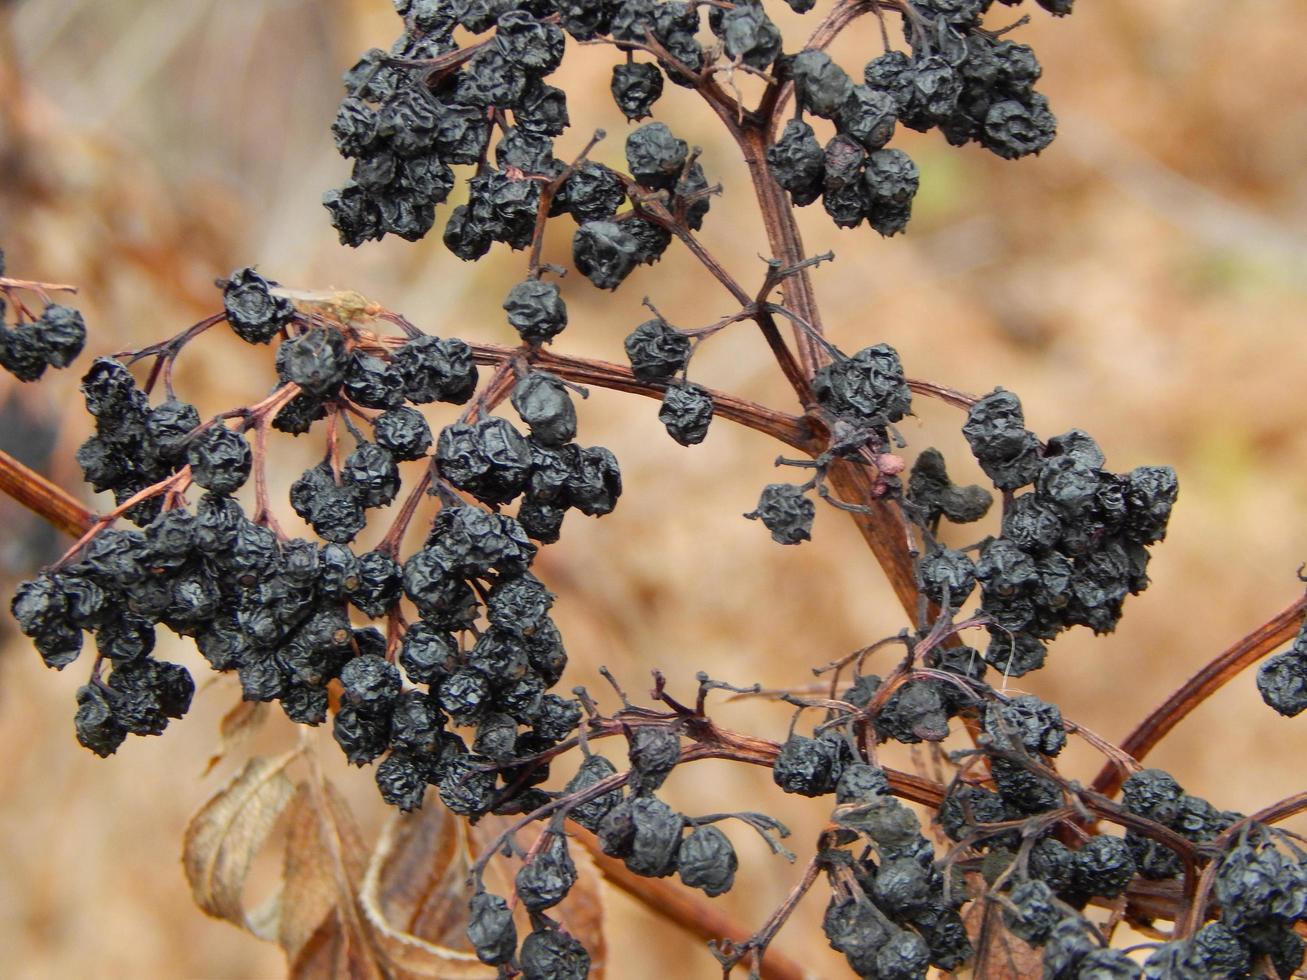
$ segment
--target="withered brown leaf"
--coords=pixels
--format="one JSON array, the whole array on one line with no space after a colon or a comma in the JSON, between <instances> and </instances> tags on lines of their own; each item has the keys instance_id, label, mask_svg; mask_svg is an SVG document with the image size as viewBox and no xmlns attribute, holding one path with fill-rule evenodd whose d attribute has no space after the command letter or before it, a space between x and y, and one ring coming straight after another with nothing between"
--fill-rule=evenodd
<instances>
[{"instance_id":1,"label":"withered brown leaf","mask_svg":"<svg viewBox=\"0 0 1307 980\"><path fill-rule=\"evenodd\" d=\"M298 980L334 977L373 978L385 976L389 973L377 959L377 952L356 908L356 897L365 869L367 850L355 820L345 801L329 781L306 781L299 786L290 812L281 897L281 915L277 938L286 953L289 975Z\"/></svg>"},{"instance_id":2,"label":"withered brown leaf","mask_svg":"<svg viewBox=\"0 0 1307 980\"><path fill-rule=\"evenodd\" d=\"M267 718L269 705L265 702L249 701L241 700L223 715L219 725L219 745L215 752L208 760L203 775L207 776L231 751L252 736Z\"/></svg>"},{"instance_id":3,"label":"withered brown leaf","mask_svg":"<svg viewBox=\"0 0 1307 980\"><path fill-rule=\"evenodd\" d=\"M299 754L294 751L274 757L261 756L250 759L240 773L197 812L186 828L183 841L183 864L195 903L209 915L224 919L263 938L272 938L271 925L276 913L267 906L257 916L245 910L242 894L250 864L264 844L295 790L284 771Z\"/></svg>"}]
</instances>

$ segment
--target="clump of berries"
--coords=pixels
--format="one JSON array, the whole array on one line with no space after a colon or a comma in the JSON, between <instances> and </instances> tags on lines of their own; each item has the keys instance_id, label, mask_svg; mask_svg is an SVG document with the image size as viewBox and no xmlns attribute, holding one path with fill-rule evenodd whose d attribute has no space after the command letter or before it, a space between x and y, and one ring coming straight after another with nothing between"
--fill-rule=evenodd
<instances>
[{"instance_id":1,"label":"clump of berries","mask_svg":"<svg viewBox=\"0 0 1307 980\"><path fill-rule=\"evenodd\" d=\"M70 307L52 302L41 284L6 278L5 253L0 249L0 367L22 382L32 382L40 379L48 368L66 368L80 355L86 341L86 328L81 313ZM18 293L26 291L35 292L43 304L38 315Z\"/></svg>"},{"instance_id":2,"label":"clump of berries","mask_svg":"<svg viewBox=\"0 0 1307 980\"><path fill-rule=\"evenodd\" d=\"M469 402L478 387L478 369L465 342L417 333L400 344L364 346L350 326L298 312L270 280L242 268L224 285L224 313L138 355L171 360L200 333L222 320L251 345L278 342L275 358L279 384L267 400L207 421L172 393L156 405L120 360L98 358L83 379L82 390L98 431L77 452L89 484L114 493L120 514L140 530L98 525L57 565L19 587L11 610L48 665L62 670L76 660L88 636L97 651L89 683L79 691L75 725L79 741L100 755L112 754L129 734L159 734L188 708L195 685L185 668L152 657L158 626L192 638L215 671L236 671L246 700L279 702L290 720L312 726L328 721L329 687L340 690L332 732L351 763L380 760L375 775L383 798L406 811L421 805L428 784L436 786L445 805L468 816L522 810L549 767L519 764L566 739L582 717L578 702L551 693L567 663L563 640L548 614L554 597L530 571L539 541L553 541L569 508L593 515L611 512L621 491L620 471L610 451L575 444L576 414L568 388L551 374L523 367L511 399L529 434L477 404L433 436L419 404ZM307 433L322 419L333 428L326 456L289 487L290 504L320 539L288 537L272 516L250 430ZM423 459L417 495L429 482L443 501L423 545L406 558L397 551L402 525L372 551L350 547L373 513L395 501L403 481L400 464ZM252 515L236 496L254 474L261 479ZM498 509L520 498L518 519ZM336 427L353 437L353 449L344 451ZM365 621L388 622L385 633ZM417 618L400 611L407 599Z\"/></svg>"}]
</instances>

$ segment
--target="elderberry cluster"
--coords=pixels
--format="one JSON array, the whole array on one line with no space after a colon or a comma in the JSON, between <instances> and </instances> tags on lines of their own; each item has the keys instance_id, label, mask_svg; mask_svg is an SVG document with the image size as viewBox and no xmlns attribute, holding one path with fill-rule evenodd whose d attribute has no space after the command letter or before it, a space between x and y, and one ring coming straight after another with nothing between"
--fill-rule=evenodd
<instances>
[{"instance_id":1,"label":"elderberry cluster","mask_svg":"<svg viewBox=\"0 0 1307 980\"><path fill-rule=\"evenodd\" d=\"M11 280L6 280L5 253L0 249L0 367L22 382L31 382L40 379L48 368L65 368L82 352L86 337L86 328L81 313L67 306L51 302L41 293L43 304L40 314L36 315L15 295L20 287ZM16 319L11 328L8 321L11 305Z\"/></svg>"},{"instance_id":2,"label":"elderberry cluster","mask_svg":"<svg viewBox=\"0 0 1307 980\"><path fill-rule=\"evenodd\" d=\"M467 343L416 332L393 345L322 316L299 313L271 281L242 268L224 284L224 313L137 355L170 365L185 345L222 319L249 344L277 343L278 385L264 402L202 422L195 407L172 394L155 406L122 362L101 357L83 378L82 390L98 431L77 451L87 479L97 490L113 490L121 515L141 530L98 525L62 562L18 588L12 611L49 666L63 669L77 658L88 634L98 653L90 682L78 692L77 737L100 756L114 752L128 734L158 734L188 708L194 686L185 668L152 658L158 626L192 638L214 670L237 672L245 700L279 702L290 720L312 726L328 720L329 687L340 691L332 732L350 762L361 765L380 758L375 775L384 799L406 810L420 805L429 783L457 813L516 812L536 800L529 788L548 776L548 764L520 764L566 739L582 718L579 702L550 693L568 662L562 639L548 614L554 597L529 570L540 542L555 541L567 509L595 515L611 512L622 489L617 461L607 449L576 445L576 413L566 386L551 374L522 367L511 399L530 434L476 405L433 436L420 404L469 402L478 387L478 371ZM327 454L289 487L289 503L321 540L289 537L278 527L261 481L252 516L236 496L266 460L252 449L249 430L307 433L322 419L331 419ZM401 463L419 460L427 466L413 503L428 483L442 503L420 548L406 558L399 553L404 523L370 551L350 548L375 511L392 504L402 485ZM517 518L499 509L521 497ZM348 453L339 446L342 428L354 442ZM203 492L192 506L185 497L189 485ZM354 620L386 620L386 632Z\"/></svg>"},{"instance_id":3,"label":"elderberry cluster","mask_svg":"<svg viewBox=\"0 0 1307 980\"><path fill-rule=\"evenodd\" d=\"M627 143L628 175L582 159L569 167L554 156L554 142L570 125L566 92L544 81L558 69L571 42L607 41L626 57L612 69L611 94L631 122L650 116L667 80L689 88L711 82L718 70L758 72L775 87L792 81L799 110L766 151L769 172L797 206L820 200L836 225L853 228L865 221L885 236L905 229L919 182L918 168L902 150L887 147L898 123L921 132L937 127L954 146L974 141L1008 160L1039 152L1053 140L1057 122L1034 85L1042 70L1032 50L981 26L993 0L914 0L899 7L910 54L893 49L869 61L858 84L821 49L785 53L781 33L759 0L709 6L705 25L701 5L673 0L477 0L404 0L395 4L405 29L389 50L371 49L344 76L346 94L331 128L338 150L354 163L350 181L323 197L342 242L354 246L390 233L415 242L433 229L436 210L455 190L455 166L474 166L467 202L453 207L444 225L443 242L463 260L480 259L495 241L524 249L538 233L537 222L569 212L579 226L572 246L578 268L601 288L615 288L636 264L656 261L671 239L664 221L647 221L649 202L659 196L677 222L693 230L701 226L711 190L700 165L662 123L637 128ZM823 146L805 115L832 122L836 132ZM1069 13L1070 3L1040 0L1056 14ZM790 0L797 13L812 10L812 0ZM459 31L483 38L463 44ZM616 213L628 197L633 208Z\"/></svg>"},{"instance_id":4,"label":"elderberry cluster","mask_svg":"<svg viewBox=\"0 0 1307 980\"><path fill-rule=\"evenodd\" d=\"M789 831L776 821L758 813L715 814L697 819L678 812L655 795L680 759L681 735L675 724L643 724L627 729L627 752L631 767L624 777L607 757L587 750L576 773L557 794L536 791L538 801L566 804L561 811L578 825L596 834L604 854L620 859L631 873L653 879L677 875L682 883L714 897L731 890L740 861L728 836L713 824L732 816L758 831L775 851L783 851L776 838L787 836ZM525 858L514 880L514 892L529 914L533 928L518 950L517 931L507 901L481 889L472 900L467 933L480 961L492 965L516 964L524 976L552 980L584 980L591 960L583 946L560 929L545 913L562 902L578 878L567 835L548 827Z\"/></svg>"},{"instance_id":5,"label":"elderberry cluster","mask_svg":"<svg viewBox=\"0 0 1307 980\"><path fill-rule=\"evenodd\" d=\"M919 183L919 170L904 151L887 147L898 124L922 133L938 127L952 146L975 142L1006 160L1038 153L1052 143L1057 125L1044 97L1033 89L1042 71L1032 48L1003 39L980 25L990 0L914 0L903 7L904 31L911 53L891 49L866 63L861 84L856 82L822 50L807 49L783 61L778 74L793 81L800 113L790 120L766 154L771 173L796 206L806 206L819 200L837 226L852 228L864 222L886 237L905 230ZM832 122L835 134L823 146L804 114Z\"/></svg>"},{"instance_id":6,"label":"elderberry cluster","mask_svg":"<svg viewBox=\"0 0 1307 980\"><path fill-rule=\"evenodd\" d=\"M762 521L777 543L794 545L810 539L816 504L805 495L811 490L830 500L823 482L827 465L836 458L858 459L870 452L878 454L869 458L886 464L885 451L891 446L890 427L911 412L911 394L899 355L892 346L882 343L862 349L850 357L832 348L833 360L817 371L811 384L817 403L829 418L832 437L830 448L813 464L782 461L792 465L813 466L817 471L813 479L802 485L770 484L763 489L757 508L745 517ZM876 485L879 493L896 495L901 488L896 476L882 468Z\"/></svg>"},{"instance_id":7,"label":"elderberry cluster","mask_svg":"<svg viewBox=\"0 0 1307 980\"><path fill-rule=\"evenodd\" d=\"M933 532L942 516L961 523L982 517L987 506L982 488L955 486L949 479L942 457L932 450L922 454L913 467L904 499L909 514L927 530L927 549L918 566L922 589L932 601L956 609L979 587L991 638L985 659L1009 676L1021 676L1044 665L1047 640L1078 624L1101 634L1115 629L1125 597L1147 587L1148 546L1162 540L1177 493L1175 472L1166 466L1141 466L1123 475L1105 470L1103 454L1091 436L1076 428L1043 443L1025 427L1020 401L1012 393L999 389L972 404L962 430L978 463L1004 496L1001 533L976 545L977 557L937 544Z\"/></svg>"}]
</instances>

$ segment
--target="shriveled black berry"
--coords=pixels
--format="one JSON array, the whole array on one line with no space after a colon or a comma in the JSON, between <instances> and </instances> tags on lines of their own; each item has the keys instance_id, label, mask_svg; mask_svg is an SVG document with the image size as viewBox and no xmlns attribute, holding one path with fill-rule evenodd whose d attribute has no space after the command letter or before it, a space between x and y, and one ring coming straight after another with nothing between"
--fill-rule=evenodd
<instances>
[{"instance_id":1,"label":"shriveled black berry","mask_svg":"<svg viewBox=\"0 0 1307 980\"><path fill-rule=\"evenodd\" d=\"M703 387L690 382L672 382L667 386L659 414L660 419L673 439L683 446L697 445L705 439L714 413L714 402L710 393Z\"/></svg>"},{"instance_id":2,"label":"shriveled black berry","mask_svg":"<svg viewBox=\"0 0 1307 980\"><path fill-rule=\"evenodd\" d=\"M398 669L381 657L373 655L362 655L352 659L342 667L340 678L343 688L342 694L344 701L371 712L390 711L399 695L401 688L401 681Z\"/></svg>"},{"instance_id":3,"label":"shriveled black berry","mask_svg":"<svg viewBox=\"0 0 1307 980\"><path fill-rule=\"evenodd\" d=\"M975 570L972 561L962 552L942 547L921 558L919 570L923 593L933 602L942 606L947 601L950 608L959 609L975 589Z\"/></svg>"},{"instance_id":4,"label":"shriveled black berry","mask_svg":"<svg viewBox=\"0 0 1307 980\"><path fill-rule=\"evenodd\" d=\"M763 490L755 511L745 514L745 518L761 520L770 532L773 540L781 544L798 544L811 538L811 529L815 514L815 505L801 487L789 484L768 484Z\"/></svg>"},{"instance_id":5,"label":"shriveled black berry","mask_svg":"<svg viewBox=\"0 0 1307 980\"><path fill-rule=\"evenodd\" d=\"M797 97L801 106L815 115L828 119L833 118L848 99L853 88L852 82L842 68L833 62L824 51L810 49L802 51L794 57L791 67Z\"/></svg>"},{"instance_id":6,"label":"shriveled black berry","mask_svg":"<svg viewBox=\"0 0 1307 980\"><path fill-rule=\"evenodd\" d=\"M116 718L110 701L103 688L94 684L87 684L77 691L77 709L74 721L77 741L101 757L106 757L114 753L126 738L127 730Z\"/></svg>"},{"instance_id":7,"label":"shriveled black berry","mask_svg":"<svg viewBox=\"0 0 1307 980\"><path fill-rule=\"evenodd\" d=\"M941 741L947 736L950 699L946 692L951 685L934 679L910 680L894 691L876 719L876 731L884 737L911 744L923 741Z\"/></svg>"},{"instance_id":8,"label":"shriveled black berry","mask_svg":"<svg viewBox=\"0 0 1307 980\"><path fill-rule=\"evenodd\" d=\"M442 801L452 812L466 816L477 816L488 811L495 793L495 773L490 760L474 755L462 755L447 762L438 778L437 787Z\"/></svg>"},{"instance_id":9,"label":"shriveled black berry","mask_svg":"<svg viewBox=\"0 0 1307 980\"><path fill-rule=\"evenodd\" d=\"M1031 92L1022 99L1005 99L990 106L979 132L979 142L993 153L1005 159L1014 159L1031 154L1037 154L1051 143L1056 134L1057 120L1047 107L1047 100L1037 93Z\"/></svg>"},{"instance_id":10,"label":"shriveled black berry","mask_svg":"<svg viewBox=\"0 0 1307 980\"><path fill-rule=\"evenodd\" d=\"M1169 826L1176 818L1184 792L1179 783L1168 773L1160 769L1143 769L1130 775L1122 785L1122 803L1130 812L1156 821Z\"/></svg>"},{"instance_id":11,"label":"shriveled black berry","mask_svg":"<svg viewBox=\"0 0 1307 980\"><path fill-rule=\"evenodd\" d=\"M596 754L585 757L574 776L565 785L564 792L569 796L615 774L618 770L606 757ZM604 816L622 800L621 789L614 789L576 806L570 812L571 818L583 827L592 831L596 830Z\"/></svg>"},{"instance_id":12,"label":"shriveled black berry","mask_svg":"<svg viewBox=\"0 0 1307 980\"><path fill-rule=\"evenodd\" d=\"M878 344L862 350L850 357L833 362L819 370L813 381L814 393L822 405L834 413L864 424L877 425L900 421L911 409L911 394L908 388L902 364L896 351L887 344Z\"/></svg>"},{"instance_id":13,"label":"shriveled black berry","mask_svg":"<svg viewBox=\"0 0 1307 980\"><path fill-rule=\"evenodd\" d=\"M529 428L533 439L548 446L559 446L573 439L576 434L576 409L565 385L553 374L542 371L532 371L515 386L511 396L512 405Z\"/></svg>"},{"instance_id":14,"label":"shriveled black berry","mask_svg":"<svg viewBox=\"0 0 1307 980\"><path fill-rule=\"evenodd\" d=\"M329 463L324 462L306 472L291 485L290 501L297 514L311 525L317 534L328 541L342 544L351 541L366 524L363 493L359 487L342 479L338 481Z\"/></svg>"},{"instance_id":15,"label":"shriveled black berry","mask_svg":"<svg viewBox=\"0 0 1307 980\"><path fill-rule=\"evenodd\" d=\"M192 441L188 447L187 458L192 470L192 479L196 485L218 494L231 494L244 484L250 473L252 465L252 453L244 436L216 422Z\"/></svg>"},{"instance_id":16,"label":"shriveled black berry","mask_svg":"<svg viewBox=\"0 0 1307 980\"><path fill-rule=\"evenodd\" d=\"M421 807L431 772L431 762L429 756L398 749L388 754L376 768L375 779L382 798L388 803L407 813Z\"/></svg>"},{"instance_id":17,"label":"shriveled black berry","mask_svg":"<svg viewBox=\"0 0 1307 980\"><path fill-rule=\"evenodd\" d=\"M891 787L884 769L860 762L845 766L836 787L836 802L841 804L870 802L874 798L890 793Z\"/></svg>"},{"instance_id":18,"label":"shriveled black berry","mask_svg":"<svg viewBox=\"0 0 1307 980\"><path fill-rule=\"evenodd\" d=\"M840 760L835 746L825 739L814 739L792 734L782 746L774 764L772 772L774 781L783 791L811 797L823 795L834 791L841 773Z\"/></svg>"},{"instance_id":19,"label":"shriveled black berry","mask_svg":"<svg viewBox=\"0 0 1307 980\"><path fill-rule=\"evenodd\" d=\"M542 926L529 934L523 943L520 958L520 964L524 980L585 980L590 971L590 957L584 946L577 940L561 930Z\"/></svg>"},{"instance_id":20,"label":"shriveled black berry","mask_svg":"<svg viewBox=\"0 0 1307 980\"><path fill-rule=\"evenodd\" d=\"M440 707L458 724L464 725L476 722L488 708L492 695L490 682L482 672L469 668L462 668L440 680L437 696Z\"/></svg>"},{"instance_id":21,"label":"shriveled black berry","mask_svg":"<svg viewBox=\"0 0 1307 980\"><path fill-rule=\"evenodd\" d=\"M560 136L570 124L565 93L560 89L531 77L513 111L517 127L549 136Z\"/></svg>"},{"instance_id":22,"label":"shriveled black berry","mask_svg":"<svg viewBox=\"0 0 1307 980\"><path fill-rule=\"evenodd\" d=\"M223 290L224 308L227 320L235 333L248 343L266 344L289 322L295 310L289 299L272 295L270 287L275 284L265 279L249 267L234 271Z\"/></svg>"},{"instance_id":23,"label":"shriveled black berry","mask_svg":"<svg viewBox=\"0 0 1307 980\"><path fill-rule=\"evenodd\" d=\"M395 361L404 377L406 398L415 403L420 404L436 401L458 404L464 404L476 390L478 374L470 346L455 337L442 339L427 336L411 339L395 352Z\"/></svg>"},{"instance_id":24,"label":"shriveled black berry","mask_svg":"<svg viewBox=\"0 0 1307 980\"><path fill-rule=\"evenodd\" d=\"M686 142L674 136L666 124L659 122L643 124L628 135L625 148L630 174L641 184L649 188L672 189L680 176L687 160L688 146Z\"/></svg>"},{"instance_id":25,"label":"shriveled black berry","mask_svg":"<svg viewBox=\"0 0 1307 980\"><path fill-rule=\"evenodd\" d=\"M637 378L648 381L668 378L684 370L690 356L691 344L689 337L659 317L640 324L626 338L624 344L628 359Z\"/></svg>"},{"instance_id":26,"label":"shriveled black berry","mask_svg":"<svg viewBox=\"0 0 1307 980\"><path fill-rule=\"evenodd\" d=\"M511 909L502 897L486 892L479 892L469 901L469 916L467 935L480 962L495 965L507 962L516 950L516 930Z\"/></svg>"},{"instance_id":27,"label":"shriveled black berry","mask_svg":"<svg viewBox=\"0 0 1307 980\"><path fill-rule=\"evenodd\" d=\"M1178 493L1178 483L1173 469L1165 466L1141 466L1131 471L1127 478L1126 498L1127 512L1125 533L1130 539L1140 544L1150 544L1164 539L1171 511Z\"/></svg>"},{"instance_id":28,"label":"shriveled black berry","mask_svg":"<svg viewBox=\"0 0 1307 980\"><path fill-rule=\"evenodd\" d=\"M373 617L381 617L399 601L402 591L402 580L400 567L390 555L381 551L372 551L359 556L357 586L349 592L350 602L367 615Z\"/></svg>"},{"instance_id":29,"label":"shriveled black berry","mask_svg":"<svg viewBox=\"0 0 1307 980\"><path fill-rule=\"evenodd\" d=\"M473 752L502 763L513 758L518 734L516 721L509 715L499 712L491 712L484 716L478 724L477 731L472 747Z\"/></svg>"},{"instance_id":30,"label":"shriveled black berry","mask_svg":"<svg viewBox=\"0 0 1307 980\"><path fill-rule=\"evenodd\" d=\"M316 396L300 393L288 401L275 415L271 424L274 429L293 435L300 435L309 431L314 422L326 417L326 409L324 403Z\"/></svg>"},{"instance_id":31,"label":"shriveled black berry","mask_svg":"<svg viewBox=\"0 0 1307 980\"><path fill-rule=\"evenodd\" d=\"M1296 645L1291 649L1270 658L1259 668L1256 681L1259 692L1264 702L1285 717L1294 717L1307 709L1307 652Z\"/></svg>"},{"instance_id":32,"label":"shriveled black berry","mask_svg":"<svg viewBox=\"0 0 1307 980\"><path fill-rule=\"evenodd\" d=\"M547 844L535 856L518 871L515 880L515 890L525 906L534 913L556 906L567 895L577 878L577 870L570 856L565 836L550 833Z\"/></svg>"},{"instance_id":33,"label":"shriveled black berry","mask_svg":"<svg viewBox=\"0 0 1307 980\"><path fill-rule=\"evenodd\" d=\"M779 139L767 150L768 166L773 177L781 187L790 192L793 202L799 206L805 206L818 198L823 188L825 173L824 152L811 126L799 119L791 119L786 124Z\"/></svg>"},{"instance_id":34,"label":"shriveled black berry","mask_svg":"<svg viewBox=\"0 0 1307 980\"><path fill-rule=\"evenodd\" d=\"M628 740L628 748L631 764L631 774L627 784L635 796L647 795L660 787L679 760L680 740L677 730L664 726L640 726L630 733Z\"/></svg>"},{"instance_id":35,"label":"shriveled black berry","mask_svg":"<svg viewBox=\"0 0 1307 980\"><path fill-rule=\"evenodd\" d=\"M598 835L605 853L624 859L629 870L644 877L664 877L676 872L676 859L684 823L682 816L652 795L623 801L609 811L599 826Z\"/></svg>"},{"instance_id":36,"label":"shriveled black berry","mask_svg":"<svg viewBox=\"0 0 1307 980\"><path fill-rule=\"evenodd\" d=\"M714 31L722 40L727 57L761 70L768 68L781 53L782 39L779 29L767 15L761 3L739 3L723 13Z\"/></svg>"},{"instance_id":37,"label":"shriveled black berry","mask_svg":"<svg viewBox=\"0 0 1307 980\"><path fill-rule=\"evenodd\" d=\"M1060 709L1055 705L1046 702L1034 695L1020 695L1005 703L991 702L985 714L985 729L999 746L1011 749L1019 742L1026 752L1055 756L1066 746L1066 734Z\"/></svg>"},{"instance_id":38,"label":"shriveled black berry","mask_svg":"<svg viewBox=\"0 0 1307 980\"><path fill-rule=\"evenodd\" d=\"M523 490L531 468L531 451L526 439L503 417L487 416L472 424L458 422L444 428L437 441L436 460L441 476L460 489L467 490L485 503L503 503L511 501Z\"/></svg>"},{"instance_id":39,"label":"shriveled black berry","mask_svg":"<svg viewBox=\"0 0 1307 980\"><path fill-rule=\"evenodd\" d=\"M344 380L349 362L349 357L344 340L339 331L326 327L312 327L305 332L282 343L277 352L277 370L282 382L298 384L307 394L323 397L333 394Z\"/></svg>"},{"instance_id":40,"label":"shriveled black berry","mask_svg":"<svg viewBox=\"0 0 1307 980\"><path fill-rule=\"evenodd\" d=\"M1028 943L1038 945L1044 942L1053 928L1064 916L1062 908L1058 905L1053 891L1043 880L1029 880L1019 884L1007 895L1009 904L1005 903L1003 910L1003 921L1011 932Z\"/></svg>"},{"instance_id":41,"label":"shriveled black berry","mask_svg":"<svg viewBox=\"0 0 1307 980\"><path fill-rule=\"evenodd\" d=\"M730 841L722 831L712 825L697 828L681 840L677 858L678 872L682 882L686 886L700 889L711 898L731 890L738 867L738 858Z\"/></svg>"},{"instance_id":42,"label":"shriveled black berry","mask_svg":"<svg viewBox=\"0 0 1307 980\"><path fill-rule=\"evenodd\" d=\"M409 680L415 683L434 684L458 668L458 647L451 634L421 620L410 625L406 632L400 651L399 662Z\"/></svg>"},{"instance_id":43,"label":"shriveled black berry","mask_svg":"<svg viewBox=\"0 0 1307 980\"><path fill-rule=\"evenodd\" d=\"M663 74L655 64L628 61L614 66L610 86L611 93L618 107L628 120L636 121L650 115L652 106L663 93Z\"/></svg>"},{"instance_id":44,"label":"shriveled black berry","mask_svg":"<svg viewBox=\"0 0 1307 980\"><path fill-rule=\"evenodd\" d=\"M565 457L568 467L568 475L565 486L566 498L569 504L588 516L602 516L611 512L622 492L621 474L616 457L610 450L599 446L584 448L570 445Z\"/></svg>"},{"instance_id":45,"label":"shriveled black berry","mask_svg":"<svg viewBox=\"0 0 1307 980\"><path fill-rule=\"evenodd\" d=\"M287 688L280 701L282 708L288 719L297 724L315 726L322 724L326 719L328 712L328 693L325 688L298 684L294 684Z\"/></svg>"},{"instance_id":46,"label":"shriveled black berry","mask_svg":"<svg viewBox=\"0 0 1307 980\"><path fill-rule=\"evenodd\" d=\"M49 304L43 310L35 325L39 337L45 363L52 367L59 368L67 367L82 352L86 337L86 327L81 312L60 304Z\"/></svg>"},{"instance_id":47,"label":"shriveled black berry","mask_svg":"<svg viewBox=\"0 0 1307 980\"><path fill-rule=\"evenodd\" d=\"M377 444L388 450L397 460L404 461L424 457L432 444L432 435L426 419L415 409L405 406L385 411L374 420L374 434Z\"/></svg>"},{"instance_id":48,"label":"shriveled black berry","mask_svg":"<svg viewBox=\"0 0 1307 980\"><path fill-rule=\"evenodd\" d=\"M566 327L568 319L566 306L555 283L535 279L529 279L514 285L503 304L510 323L526 343L537 344L549 342Z\"/></svg>"},{"instance_id":49,"label":"shriveled black berry","mask_svg":"<svg viewBox=\"0 0 1307 980\"><path fill-rule=\"evenodd\" d=\"M580 723L582 712L579 702L550 693L542 697L538 716L533 722L533 731L540 737L555 743L564 740L572 734Z\"/></svg>"},{"instance_id":50,"label":"shriveled black berry","mask_svg":"<svg viewBox=\"0 0 1307 980\"><path fill-rule=\"evenodd\" d=\"M491 589L487 601L487 615L492 627L517 636L529 636L535 634L544 624L555 596L537 579L528 573L502 579Z\"/></svg>"},{"instance_id":51,"label":"shriveled black berry","mask_svg":"<svg viewBox=\"0 0 1307 980\"><path fill-rule=\"evenodd\" d=\"M986 662L1007 677L1020 677L1043 666L1047 656L1047 649L1043 642L1029 634L1021 633L1010 634L994 630L984 656Z\"/></svg>"},{"instance_id":52,"label":"shriveled black berry","mask_svg":"<svg viewBox=\"0 0 1307 980\"><path fill-rule=\"evenodd\" d=\"M610 221L587 221L580 226L573 237L572 249L573 261L578 271L600 289L617 289L641 258L640 243L623 224Z\"/></svg>"},{"instance_id":53,"label":"shriveled black berry","mask_svg":"<svg viewBox=\"0 0 1307 980\"><path fill-rule=\"evenodd\" d=\"M382 409L394 409L403 404L405 397L405 383L401 369L395 361L382 359L357 350L351 355L344 379L343 388L345 395L358 404L368 407Z\"/></svg>"},{"instance_id":54,"label":"shriveled black berry","mask_svg":"<svg viewBox=\"0 0 1307 980\"><path fill-rule=\"evenodd\" d=\"M888 940L893 926L869 900L833 895L823 917L823 930L832 948L845 955L854 971L863 976L879 976L875 961L877 952Z\"/></svg>"},{"instance_id":55,"label":"shriveled black berry","mask_svg":"<svg viewBox=\"0 0 1307 980\"><path fill-rule=\"evenodd\" d=\"M1101 834L1094 837L1075 853L1072 868L1073 887L1080 895L1113 898L1122 893L1135 873L1136 868L1128 846L1122 838Z\"/></svg>"},{"instance_id":56,"label":"shriveled black berry","mask_svg":"<svg viewBox=\"0 0 1307 980\"><path fill-rule=\"evenodd\" d=\"M865 85L854 84L851 88L848 96L836 112L835 121L841 133L852 138L869 151L875 151L886 145L893 134L897 120L897 104L891 95Z\"/></svg>"}]
</instances>

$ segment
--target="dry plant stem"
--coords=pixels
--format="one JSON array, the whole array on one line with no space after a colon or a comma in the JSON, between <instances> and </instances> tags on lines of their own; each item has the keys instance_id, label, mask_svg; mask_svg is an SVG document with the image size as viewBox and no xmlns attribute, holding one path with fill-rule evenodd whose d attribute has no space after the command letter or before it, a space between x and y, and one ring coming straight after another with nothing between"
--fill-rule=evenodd
<instances>
[{"instance_id":1,"label":"dry plant stem","mask_svg":"<svg viewBox=\"0 0 1307 980\"><path fill-rule=\"evenodd\" d=\"M80 537L95 524L95 515L63 489L23 464L7 453L0 451L0 493L4 493L58 529L74 537Z\"/></svg>"},{"instance_id":2,"label":"dry plant stem","mask_svg":"<svg viewBox=\"0 0 1307 980\"><path fill-rule=\"evenodd\" d=\"M1241 671L1293 637L1299 628L1307 608L1306 595L1236 642L1201 669L1137 726L1120 745L1121 751L1139 761L1185 717ZM1092 785L1094 790L1109 796L1116 792L1125 778L1120 767L1109 761L1099 773Z\"/></svg>"},{"instance_id":3,"label":"dry plant stem","mask_svg":"<svg viewBox=\"0 0 1307 980\"><path fill-rule=\"evenodd\" d=\"M750 933L711 903L701 898L689 889L665 879L646 879L628 870L623 861L604 854L595 835L574 825L568 831L587 851L606 880L673 924L704 941L726 939L741 943L750 938ZM762 964L760 976L765 980L801 980L807 975L802 968L780 952L770 951Z\"/></svg>"},{"instance_id":4,"label":"dry plant stem","mask_svg":"<svg viewBox=\"0 0 1307 980\"><path fill-rule=\"evenodd\" d=\"M608 362L554 354L542 349L532 357L534 365L569 381L638 394L661 400L667 387L666 382L644 382L634 377L629 368ZM714 403L714 414L772 436L794 448L811 453L820 451L805 420L766 408L751 401L718 391L711 391ZM499 364L520 355L520 349L494 344L472 343L475 359L481 364Z\"/></svg>"}]
</instances>

